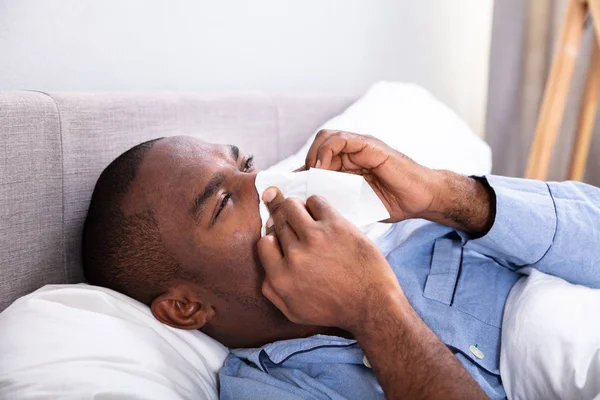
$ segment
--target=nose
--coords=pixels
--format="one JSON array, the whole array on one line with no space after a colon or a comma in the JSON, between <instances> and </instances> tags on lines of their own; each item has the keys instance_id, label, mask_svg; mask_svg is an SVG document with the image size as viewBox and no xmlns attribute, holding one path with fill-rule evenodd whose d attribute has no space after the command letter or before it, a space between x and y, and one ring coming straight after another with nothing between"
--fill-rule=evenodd
<instances>
[{"instance_id":1,"label":"nose","mask_svg":"<svg viewBox=\"0 0 600 400\"><path fill-rule=\"evenodd\" d=\"M247 210L247 218L252 223L257 236L257 240L260 238L261 234L260 235L262 224L261 225L260 206L260 199L255 184L256 177L259 171L254 171L250 174L246 174L244 178L242 191L245 195L245 207Z\"/></svg>"},{"instance_id":2,"label":"nose","mask_svg":"<svg viewBox=\"0 0 600 400\"><path fill-rule=\"evenodd\" d=\"M242 192L247 194L250 198L252 202L256 207L258 211L258 205L260 201L255 185L256 177L259 171L254 171L251 173L244 174L242 186Z\"/></svg>"}]
</instances>

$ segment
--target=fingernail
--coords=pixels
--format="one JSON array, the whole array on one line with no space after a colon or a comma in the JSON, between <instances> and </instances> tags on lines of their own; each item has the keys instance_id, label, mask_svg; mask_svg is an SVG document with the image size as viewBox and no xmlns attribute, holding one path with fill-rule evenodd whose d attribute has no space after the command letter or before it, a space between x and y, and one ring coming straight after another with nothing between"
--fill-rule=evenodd
<instances>
[{"instance_id":1,"label":"fingernail","mask_svg":"<svg viewBox=\"0 0 600 400\"><path fill-rule=\"evenodd\" d=\"M266 229L270 229L274 224L274 222L272 218L271 217L267 220L266 225Z\"/></svg>"},{"instance_id":2,"label":"fingernail","mask_svg":"<svg viewBox=\"0 0 600 400\"><path fill-rule=\"evenodd\" d=\"M315 168L319 168L321 165L321 160L317 160L316 165L315 163Z\"/></svg>"},{"instance_id":3,"label":"fingernail","mask_svg":"<svg viewBox=\"0 0 600 400\"><path fill-rule=\"evenodd\" d=\"M268 203L272 201L276 196L276 190L273 188L268 188L263 194L263 201L266 203Z\"/></svg>"}]
</instances>

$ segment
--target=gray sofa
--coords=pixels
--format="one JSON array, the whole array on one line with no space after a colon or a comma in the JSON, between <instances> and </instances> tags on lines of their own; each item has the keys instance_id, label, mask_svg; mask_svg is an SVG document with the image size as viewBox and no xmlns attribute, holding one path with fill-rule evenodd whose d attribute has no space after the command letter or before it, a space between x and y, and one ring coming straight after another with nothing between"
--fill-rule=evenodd
<instances>
[{"instance_id":1,"label":"gray sofa","mask_svg":"<svg viewBox=\"0 0 600 400\"><path fill-rule=\"evenodd\" d=\"M318 126L347 107L354 99L349 96L292 96L253 92L216 94L124 93L46 93L31 91L0 92L0 312L17 298L50 283L75 283L84 281L80 261L80 232L94 184L102 169L119 154L137 143L160 136L191 135L213 142L237 144L246 153L255 155L258 167L265 167L295 152Z\"/></svg>"}]
</instances>

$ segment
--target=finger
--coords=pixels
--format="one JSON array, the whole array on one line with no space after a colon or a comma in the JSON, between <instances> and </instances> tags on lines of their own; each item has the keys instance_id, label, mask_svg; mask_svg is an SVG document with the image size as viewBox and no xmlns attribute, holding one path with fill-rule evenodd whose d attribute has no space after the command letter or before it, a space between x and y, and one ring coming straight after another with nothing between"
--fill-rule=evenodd
<instances>
[{"instance_id":1,"label":"finger","mask_svg":"<svg viewBox=\"0 0 600 400\"><path fill-rule=\"evenodd\" d=\"M262 291L263 295L281 311L286 317L286 318L290 319L290 315L289 310L285 302L282 297L278 294L276 290L270 283L268 279L265 279L262 286Z\"/></svg>"},{"instance_id":2,"label":"finger","mask_svg":"<svg viewBox=\"0 0 600 400\"><path fill-rule=\"evenodd\" d=\"M321 168L326 169L331 169L332 160L336 157L340 157L344 154L352 154L362 152L369 144L365 137L359 135L342 132L336 135L333 135L326 139L317 150L317 158L320 162Z\"/></svg>"},{"instance_id":3,"label":"finger","mask_svg":"<svg viewBox=\"0 0 600 400\"><path fill-rule=\"evenodd\" d=\"M279 276L285 268L285 262L283 259L283 255L279 245L278 240L274 235L267 235L258 240L257 247L258 256L267 276L271 278Z\"/></svg>"},{"instance_id":4,"label":"finger","mask_svg":"<svg viewBox=\"0 0 600 400\"><path fill-rule=\"evenodd\" d=\"M266 230L266 235L273 234L274 232L274 223L272 218L270 216L269 219L267 221L265 226Z\"/></svg>"},{"instance_id":5,"label":"finger","mask_svg":"<svg viewBox=\"0 0 600 400\"><path fill-rule=\"evenodd\" d=\"M318 163L322 169L348 171L372 170L384 164L392 154L398 155L400 154L375 137L346 132L338 132L331 135L321 143L320 147L316 151L317 165ZM339 167L338 157L341 157L341 167Z\"/></svg>"},{"instance_id":6,"label":"finger","mask_svg":"<svg viewBox=\"0 0 600 400\"><path fill-rule=\"evenodd\" d=\"M280 245L280 247L284 256L289 253L290 249L295 246L298 241L298 238L295 232L289 223L286 217L279 208L272 216L274 223L274 231L276 235Z\"/></svg>"},{"instance_id":7,"label":"finger","mask_svg":"<svg viewBox=\"0 0 600 400\"><path fill-rule=\"evenodd\" d=\"M306 165L304 165L292 171L295 172L300 172L305 171L309 168L306 167Z\"/></svg>"},{"instance_id":8,"label":"finger","mask_svg":"<svg viewBox=\"0 0 600 400\"><path fill-rule=\"evenodd\" d=\"M374 149L377 149L377 145L382 143L377 139L371 136L358 134L349 132L329 130L322 130L318 134L310 148L305 163L307 167L316 167L331 170L341 170L342 165L346 169L351 168L356 169L356 165L352 167L344 163L340 163L336 158L346 154L357 155L363 153L368 153L366 159L357 164L362 164L362 162L367 161L367 165L359 165L365 168L371 168L375 165L369 165L370 160L372 164L372 152L364 152L362 151L370 146ZM347 158L342 161L347 161Z\"/></svg>"},{"instance_id":9,"label":"finger","mask_svg":"<svg viewBox=\"0 0 600 400\"><path fill-rule=\"evenodd\" d=\"M294 246L299 238L305 238L305 232L310 229L310 224L315 222L300 199L285 199L280 191L275 187L271 187L266 189L263 194L263 198L271 215L271 218L274 223L274 230L279 240L281 248L284 254L287 254L287 250ZM297 231L301 231L299 235Z\"/></svg>"},{"instance_id":10,"label":"finger","mask_svg":"<svg viewBox=\"0 0 600 400\"><path fill-rule=\"evenodd\" d=\"M308 198L306 202L306 206L312 217L316 221L318 221L336 218L343 218L335 208L329 204L325 198L321 196L313 195Z\"/></svg>"},{"instance_id":11,"label":"finger","mask_svg":"<svg viewBox=\"0 0 600 400\"><path fill-rule=\"evenodd\" d=\"M287 254L288 250L298 241L298 238L292 227L288 221L288 216L282 212L282 206L287 202L280 190L275 187L270 187L265 190L262 197L269 211L273 224L274 231L279 241L280 248L283 254Z\"/></svg>"},{"instance_id":12,"label":"finger","mask_svg":"<svg viewBox=\"0 0 600 400\"><path fill-rule=\"evenodd\" d=\"M344 167L342 157L338 156L334 156L336 157L333 157L329 165L326 169L333 171L343 171Z\"/></svg>"},{"instance_id":13,"label":"finger","mask_svg":"<svg viewBox=\"0 0 600 400\"><path fill-rule=\"evenodd\" d=\"M342 166L338 169L345 172L359 173L363 171L365 169L359 164L358 164L352 160L352 155L350 154L345 153L341 155L341 162Z\"/></svg>"},{"instance_id":14,"label":"finger","mask_svg":"<svg viewBox=\"0 0 600 400\"><path fill-rule=\"evenodd\" d=\"M275 229L277 232L277 221L279 221L287 223L295 234L298 239L303 240L306 238L306 234L313 226L315 222L314 220L308 211L304 202L297 198L289 198L282 202L274 216Z\"/></svg>"},{"instance_id":15,"label":"finger","mask_svg":"<svg viewBox=\"0 0 600 400\"><path fill-rule=\"evenodd\" d=\"M316 165L317 161L317 151L323 142L332 135L338 133L339 131L324 129L318 132L307 154L305 162L305 166L308 168L318 168L321 167Z\"/></svg>"}]
</instances>

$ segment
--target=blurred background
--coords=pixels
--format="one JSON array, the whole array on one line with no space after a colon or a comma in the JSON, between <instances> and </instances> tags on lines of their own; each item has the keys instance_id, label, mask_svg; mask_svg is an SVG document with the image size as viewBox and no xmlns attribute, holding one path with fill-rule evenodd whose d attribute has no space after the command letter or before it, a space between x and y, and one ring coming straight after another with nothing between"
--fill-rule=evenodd
<instances>
[{"instance_id":1,"label":"blurred background","mask_svg":"<svg viewBox=\"0 0 600 400\"><path fill-rule=\"evenodd\" d=\"M556 39L568 0L418 0L261 0L257 1L157 0L18 0L0 0L0 90L33 89L47 91L189 91L262 90L274 92L332 92L358 95L376 80L392 80L418 83L430 91L462 117L477 134L484 136L494 151L494 173L516 176L523 175ZM586 53L589 46L584 45L563 127L550 177L563 179L570 154L569 147L582 88ZM587 181L600 185L599 135L596 133L586 175ZM583 40L588 44L592 35L589 28Z\"/></svg>"},{"instance_id":2,"label":"blurred background","mask_svg":"<svg viewBox=\"0 0 600 400\"><path fill-rule=\"evenodd\" d=\"M196 0L70 0L58 1L36 0L0 0L0 89L72 90L83 91L108 90L246 90L334 92L359 94L376 80L417 81L462 115L477 132L483 133L493 0L428 0L412 1L390 0L262 0L254 1L238 0L218 1Z\"/></svg>"}]
</instances>

